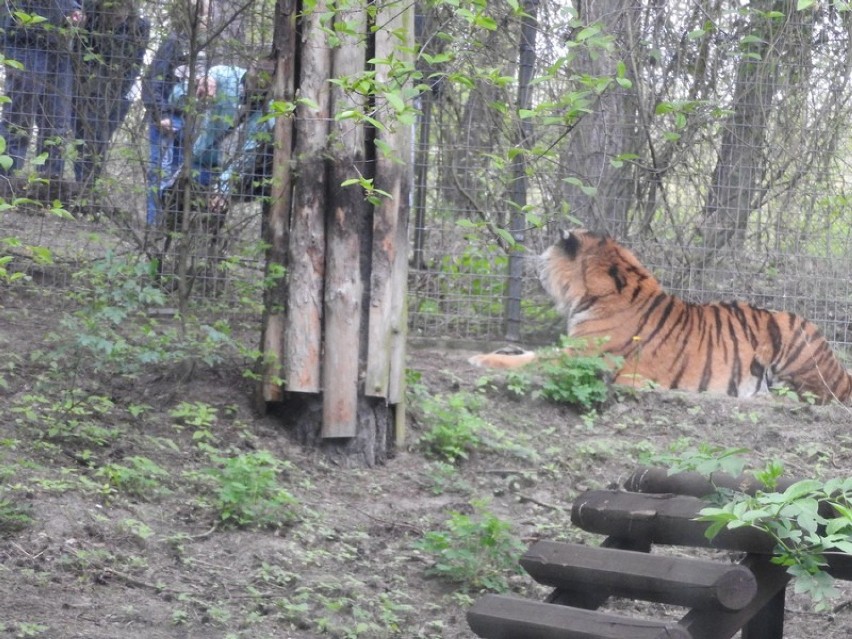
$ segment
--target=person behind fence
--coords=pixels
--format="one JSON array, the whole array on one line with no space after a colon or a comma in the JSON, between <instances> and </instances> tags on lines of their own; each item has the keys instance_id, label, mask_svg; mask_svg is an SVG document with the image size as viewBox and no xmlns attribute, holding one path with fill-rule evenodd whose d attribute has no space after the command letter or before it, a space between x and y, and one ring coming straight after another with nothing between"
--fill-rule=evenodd
<instances>
[{"instance_id":1,"label":"person behind fence","mask_svg":"<svg viewBox=\"0 0 852 639\"><path fill-rule=\"evenodd\" d=\"M178 71L186 62L186 57L184 37L181 33L175 32L168 35L158 48L142 82L142 100L145 107L148 123L149 153L149 163L146 177L147 187L146 199L147 203L146 220L148 225L158 224L161 220L162 204L160 198L160 187L164 179L175 171L181 165L180 142L176 134L176 129L179 124L179 115L170 105L170 96L174 88L179 83Z\"/></svg>"},{"instance_id":2,"label":"person behind fence","mask_svg":"<svg viewBox=\"0 0 852 639\"><path fill-rule=\"evenodd\" d=\"M64 150L72 129L72 44L75 32L84 25L85 17L82 6L75 0L11 0L6 3L6 12L3 17L3 54L7 60L17 61L17 65L5 64L5 90L7 99L0 117L0 135L6 140L6 154L12 158L11 166L0 167L0 175L6 175L23 168L34 126L38 127L37 156L45 155L44 161L39 160L37 171L44 178L61 179L64 169Z\"/></svg>"},{"instance_id":3,"label":"person behind fence","mask_svg":"<svg viewBox=\"0 0 852 639\"><path fill-rule=\"evenodd\" d=\"M273 119L268 116L271 83L274 72L274 60L265 60L251 66L241 78L239 90L240 107L237 121L230 134L230 145L227 140L223 146L229 146L231 153L224 163L211 199L211 208L215 211L226 211L232 198L246 200L261 197L268 197L272 172L273 152Z\"/></svg>"},{"instance_id":4,"label":"person behind fence","mask_svg":"<svg viewBox=\"0 0 852 639\"><path fill-rule=\"evenodd\" d=\"M163 181L173 174L182 164L182 143L176 132L182 127L181 114L172 104L170 98L175 86L189 75L188 62L194 62L197 75L206 71L206 59L203 51L195 51L195 60L190 60L190 40L194 37L198 38L204 34L209 20L210 7L208 0L185 0L171 4L170 22L174 30L167 35L158 48L142 81L142 100L148 120L149 146L149 163L146 177L147 187L146 224L151 225L162 224L162 213L161 188Z\"/></svg>"},{"instance_id":5,"label":"person behind fence","mask_svg":"<svg viewBox=\"0 0 852 639\"><path fill-rule=\"evenodd\" d=\"M150 23L140 15L134 0L84 0L86 23L76 43L74 62L75 91L73 100L74 112L74 129L77 148L77 157L74 164L75 177L78 183L90 184L100 175L111 138L126 116L131 106L130 92L141 69L150 33Z\"/></svg>"},{"instance_id":6,"label":"person behind fence","mask_svg":"<svg viewBox=\"0 0 852 639\"><path fill-rule=\"evenodd\" d=\"M264 117L270 73L256 69L248 71L240 67L220 65L212 67L207 75L199 79L195 93L203 106L196 123L196 134L191 145L187 143L187 149L191 148L191 185L201 191L206 210L221 221L227 210L232 195L262 194L271 168L271 120ZM170 201L179 206L182 200L178 195L187 180L179 169L162 186L164 201ZM187 84L183 83L175 87L172 97L173 106L179 109L186 100Z\"/></svg>"}]
</instances>

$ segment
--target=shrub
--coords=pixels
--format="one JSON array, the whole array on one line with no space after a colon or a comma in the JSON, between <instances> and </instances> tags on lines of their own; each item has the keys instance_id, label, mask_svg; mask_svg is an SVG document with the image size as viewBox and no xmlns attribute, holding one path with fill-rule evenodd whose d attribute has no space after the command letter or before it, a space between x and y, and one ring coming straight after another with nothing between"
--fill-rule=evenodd
<instances>
[{"instance_id":1,"label":"shrub","mask_svg":"<svg viewBox=\"0 0 852 639\"><path fill-rule=\"evenodd\" d=\"M452 511L443 530L427 532L422 539L414 544L415 548L432 556L435 562L428 572L452 582L461 583L468 591L485 589L501 592L508 589L508 574L520 572L518 559L524 548L522 543L513 535L509 524L485 509L481 502L474 502L474 516Z\"/></svg>"},{"instance_id":2,"label":"shrub","mask_svg":"<svg viewBox=\"0 0 852 639\"><path fill-rule=\"evenodd\" d=\"M222 524L240 527L256 526L260 527L282 525L293 518L292 506L296 505L296 499L278 483L278 473L290 465L277 459L268 451L263 450L215 460L220 463L220 467L207 471L215 483L215 507Z\"/></svg>"},{"instance_id":3,"label":"shrub","mask_svg":"<svg viewBox=\"0 0 852 639\"><path fill-rule=\"evenodd\" d=\"M424 399L421 405L428 428L420 438L419 442L427 454L452 462L467 458L470 452L482 443L480 435L490 424L474 413L479 407L479 398L467 393L456 393L446 398L439 396Z\"/></svg>"}]
</instances>

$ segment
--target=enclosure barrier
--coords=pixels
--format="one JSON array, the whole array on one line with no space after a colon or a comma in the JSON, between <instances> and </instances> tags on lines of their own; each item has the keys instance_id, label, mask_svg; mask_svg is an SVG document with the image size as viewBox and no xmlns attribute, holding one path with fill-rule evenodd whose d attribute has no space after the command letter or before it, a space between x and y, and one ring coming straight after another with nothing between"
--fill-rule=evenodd
<instances>
[{"instance_id":1,"label":"enclosure barrier","mask_svg":"<svg viewBox=\"0 0 852 639\"><path fill-rule=\"evenodd\" d=\"M700 498L715 491L717 485L752 492L761 488L755 481L716 473L710 481L694 472L671 475L660 469L640 469L625 481L624 490L589 491L574 501L571 521L585 531L608 535L600 548L542 540L530 546L519 563L536 582L555 588L544 603L503 595L487 595L476 602L467 615L470 628L483 639L728 639L742 629L742 639L783 639L785 589L791 577L784 568L772 563L773 542L769 536L750 527L723 531L710 541L703 535L710 523L695 520L700 510L708 504ZM611 596L682 606L691 609L678 622L639 619L596 611ZM747 553L740 564L648 554L654 544L715 548ZM837 579L852 580L852 556L831 555L827 571ZM777 487L781 491L795 481L784 480Z\"/></svg>"}]
</instances>

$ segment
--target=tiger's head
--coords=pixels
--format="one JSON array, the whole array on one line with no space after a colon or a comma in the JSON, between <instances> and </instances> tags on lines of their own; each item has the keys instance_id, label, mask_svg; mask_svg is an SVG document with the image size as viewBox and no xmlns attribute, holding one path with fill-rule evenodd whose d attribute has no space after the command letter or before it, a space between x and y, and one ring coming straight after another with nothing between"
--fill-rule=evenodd
<instances>
[{"instance_id":1,"label":"tiger's head","mask_svg":"<svg viewBox=\"0 0 852 639\"><path fill-rule=\"evenodd\" d=\"M572 320L578 319L577 314L595 312L605 313L613 308L636 303L641 295L655 295L661 290L658 282L630 251L607 236L596 234L584 229L577 229L570 231L563 231L561 239L545 251L540 257L540 277L543 287L554 300L558 310Z\"/></svg>"}]
</instances>

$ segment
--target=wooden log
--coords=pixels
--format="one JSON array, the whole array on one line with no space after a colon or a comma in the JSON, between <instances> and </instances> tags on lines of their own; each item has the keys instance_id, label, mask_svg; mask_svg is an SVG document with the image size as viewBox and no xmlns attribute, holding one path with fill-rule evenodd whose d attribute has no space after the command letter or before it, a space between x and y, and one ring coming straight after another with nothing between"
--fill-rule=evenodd
<instances>
[{"instance_id":1,"label":"wooden log","mask_svg":"<svg viewBox=\"0 0 852 639\"><path fill-rule=\"evenodd\" d=\"M710 523L695 520L700 510L707 506L707 502L695 497L666 494L651 494L604 490L587 492L576 499L572 507L572 523L587 531L619 538L630 539L639 544L659 544L717 548L770 555L775 551L774 543L768 535L754 528L744 527L731 530L723 530L712 540L706 539L705 532ZM827 572L837 579L852 580L852 556L838 552L826 554Z\"/></svg>"},{"instance_id":2,"label":"wooden log","mask_svg":"<svg viewBox=\"0 0 852 639\"><path fill-rule=\"evenodd\" d=\"M709 504L695 497L666 494L648 494L609 490L587 492L575 499L572 509L572 522L584 530L601 534L647 541L648 543L716 548L770 554L774 551L774 542L768 535L756 529L747 527L722 531L712 540L708 540L704 534L710 523L695 520L700 510Z\"/></svg>"},{"instance_id":3,"label":"wooden log","mask_svg":"<svg viewBox=\"0 0 852 639\"><path fill-rule=\"evenodd\" d=\"M326 208L326 272L324 294L324 344L322 369L323 411L321 434L322 438L352 438L357 434L359 391L362 350L362 307L364 291L364 263L362 259L364 237L369 235L366 203L361 189L356 186L342 186L345 181L359 175L369 175L365 161L365 126L355 118L335 119L331 127L329 149L331 163ZM341 43L332 53L332 77L352 77L364 71L366 55L362 40L367 31L366 8L354 8L349 12L338 15L337 19L346 21L348 29L363 37L341 35ZM364 100L336 85L332 93L332 113L336 115L350 111L363 111Z\"/></svg>"},{"instance_id":4,"label":"wooden log","mask_svg":"<svg viewBox=\"0 0 852 639\"><path fill-rule=\"evenodd\" d=\"M326 12L326 0L317 0L315 7L301 18L303 45L300 50L300 69L299 96L314 103L302 102L296 106L294 164L296 176L294 188L288 261L289 294L285 310L284 374L287 391L318 393L321 389L321 373L323 288L325 269L326 146L329 128L331 49L328 44L323 20Z\"/></svg>"},{"instance_id":5,"label":"wooden log","mask_svg":"<svg viewBox=\"0 0 852 639\"><path fill-rule=\"evenodd\" d=\"M269 245L266 258L266 269L268 275L274 268L286 269L289 240L289 219L291 207L292 184L290 166L292 147L293 126L291 119L279 117L275 120L273 134L274 143L271 194L264 226L265 239ZM280 401L283 397L280 379L283 373L285 319L283 310L288 295L286 278L279 278L265 294L265 312L261 350L263 354L262 368L261 397L265 402ZM297 3L293 0L279 0L276 8L275 45L276 66L273 79L272 94L275 101L292 101L294 96L295 49L298 38L296 31Z\"/></svg>"},{"instance_id":6,"label":"wooden log","mask_svg":"<svg viewBox=\"0 0 852 639\"><path fill-rule=\"evenodd\" d=\"M688 472L669 474L667 470L660 468L643 467L636 471L624 482L623 486L626 491L646 493L668 493L698 497L703 497L716 493L718 488L734 490L753 495L758 491L769 492L782 492L800 479L790 478L782 478L775 489L770 490L752 475L742 475L735 477L726 473L717 472L707 476L694 472Z\"/></svg>"},{"instance_id":7,"label":"wooden log","mask_svg":"<svg viewBox=\"0 0 852 639\"><path fill-rule=\"evenodd\" d=\"M610 595L597 591L556 588L545 600L546 602L593 610L597 609L605 603ZM646 541L615 537L607 537L601 544L601 548L609 548L647 553L651 551L651 544Z\"/></svg>"},{"instance_id":8,"label":"wooden log","mask_svg":"<svg viewBox=\"0 0 852 639\"><path fill-rule=\"evenodd\" d=\"M400 121L393 104L383 96L376 96L376 118L383 126L376 131L375 188L389 195L380 195L374 205L370 286L370 303L365 388L365 395L384 398L394 403L390 397L391 382L396 378L397 401L404 372L404 343L406 332L405 301L407 285L407 228L411 175L410 164L412 129ZM386 0L378 3L377 23L383 26L375 34L376 79L401 99L408 86L407 78L400 78L393 64L412 61L413 27L413 5L405 9L395 0Z\"/></svg>"},{"instance_id":9,"label":"wooden log","mask_svg":"<svg viewBox=\"0 0 852 639\"><path fill-rule=\"evenodd\" d=\"M751 635L744 631L743 638L756 639L782 639L783 619L783 594L790 577L784 568L773 564L768 557L759 555L748 555L741 564L746 567L754 574L758 587L756 595L747 606L737 611L705 610L692 610L680 621L680 625L688 631L693 639L727 639L734 636L741 629L750 628Z\"/></svg>"},{"instance_id":10,"label":"wooden log","mask_svg":"<svg viewBox=\"0 0 852 639\"><path fill-rule=\"evenodd\" d=\"M637 619L538 602L500 595L487 595L476 602L467 614L468 623L473 632L485 639L691 639L690 634L678 625L664 622Z\"/></svg>"},{"instance_id":11,"label":"wooden log","mask_svg":"<svg viewBox=\"0 0 852 639\"><path fill-rule=\"evenodd\" d=\"M690 607L738 610L748 605L757 592L757 584L751 572L742 566L686 558L652 555L646 553L546 541L540 541L529 548L519 561L536 582L566 590L597 591L603 594Z\"/></svg>"}]
</instances>

